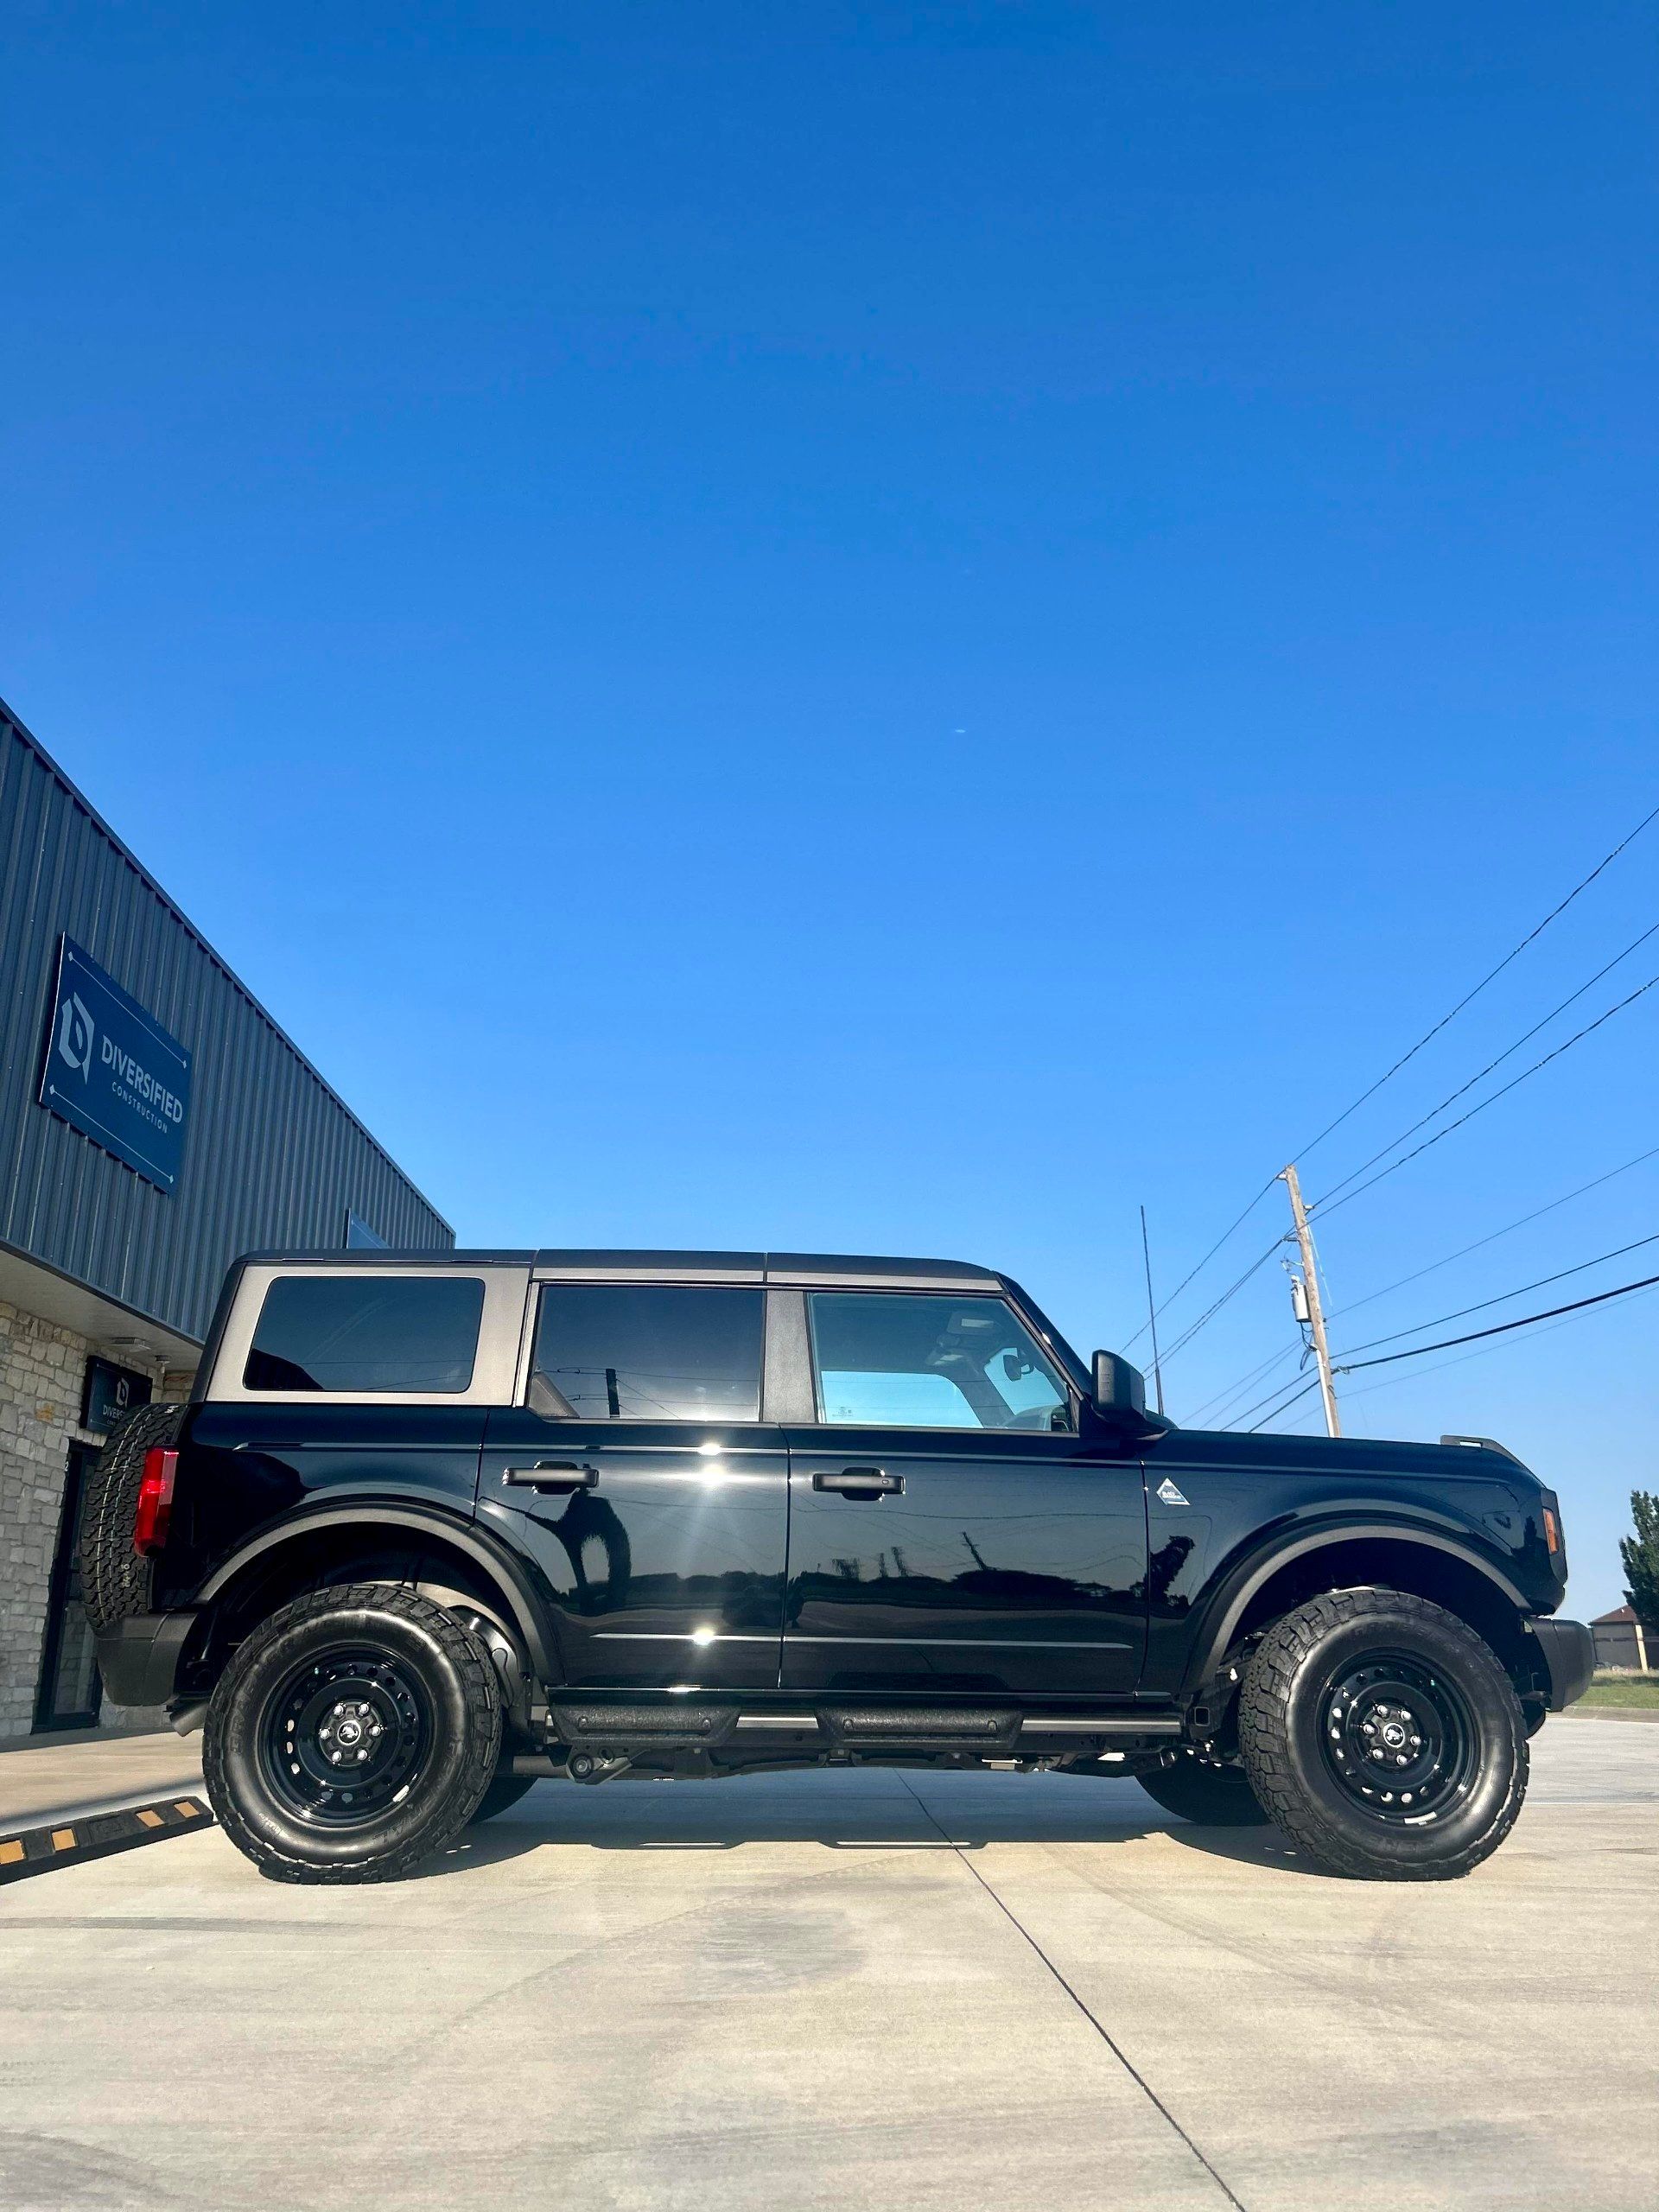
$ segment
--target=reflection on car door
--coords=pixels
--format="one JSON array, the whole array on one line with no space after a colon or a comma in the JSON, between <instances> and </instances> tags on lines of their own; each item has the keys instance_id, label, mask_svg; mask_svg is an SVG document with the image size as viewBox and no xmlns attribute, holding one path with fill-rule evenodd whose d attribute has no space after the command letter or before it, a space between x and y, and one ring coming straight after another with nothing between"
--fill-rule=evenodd
<instances>
[{"instance_id":1,"label":"reflection on car door","mask_svg":"<svg viewBox=\"0 0 1659 2212\"><path fill-rule=\"evenodd\" d=\"M743 1287L549 1283L541 1289L530 1380L523 1405L491 1409L480 1472L479 1511L540 1567L569 1685L592 1688L776 1688L779 1675L787 1497L783 1432L760 1422L762 1290Z\"/></svg>"},{"instance_id":2,"label":"reflection on car door","mask_svg":"<svg viewBox=\"0 0 1659 2212\"><path fill-rule=\"evenodd\" d=\"M1077 1434L1077 1398L1002 1299L823 1291L808 1296L818 1423L789 1430L791 1517L783 1680L785 1689L853 1695L900 1689L912 1694L1122 1696L1136 1688L1145 1642L1146 1523L1142 1471L1135 1454Z\"/></svg>"}]
</instances>

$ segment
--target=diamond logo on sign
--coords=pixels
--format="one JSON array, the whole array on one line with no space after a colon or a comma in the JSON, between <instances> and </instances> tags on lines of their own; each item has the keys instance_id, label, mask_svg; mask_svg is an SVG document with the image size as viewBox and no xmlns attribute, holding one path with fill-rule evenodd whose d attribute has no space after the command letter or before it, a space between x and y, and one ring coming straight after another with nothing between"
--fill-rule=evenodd
<instances>
[{"instance_id":1,"label":"diamond logo on sign","mask_svg":"<svg viewBox=\"0 0 1659 2212\"><path fill-rule=\"evenodd\" d=\"M189 1099L191 1058L186 1049L66 934L61 938L38 1102L163 1191L173 1191L180 1171Z\"/></svg>"},{"instance_id":2,"label":"diamond logo on sign","mask_svg":"<svg viewBox=\"0 0 1659 2212\"><path fill-rule=\"evenodd\" d=\"M59 1042L60 1054L72 1068L79 1069L85 1080L90 1081L92 1053L95 1041L95 1032L92 1019L79 996L73 993L60 1009Z\"/></svg>"}]
</instances>

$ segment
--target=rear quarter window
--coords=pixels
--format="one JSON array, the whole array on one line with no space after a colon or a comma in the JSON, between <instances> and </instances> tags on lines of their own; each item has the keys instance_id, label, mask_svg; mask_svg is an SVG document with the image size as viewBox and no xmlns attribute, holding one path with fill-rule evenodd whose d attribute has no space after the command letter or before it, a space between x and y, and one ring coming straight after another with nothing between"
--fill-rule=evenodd
<instances>
[{"instance_id":1,"label":"rear quarter window","mask_svg":"<svg viewBox=\"0 0 1659 2212\"><path fill-rule=\"evenodd\" d=\"M362 1395L465 1393L470 1387L476 1357L485 1288L482 1280L460 1277L279 1277L267 1290L245 1366L242 1386L251 1390Z\"/></svg>"}]
</instances>

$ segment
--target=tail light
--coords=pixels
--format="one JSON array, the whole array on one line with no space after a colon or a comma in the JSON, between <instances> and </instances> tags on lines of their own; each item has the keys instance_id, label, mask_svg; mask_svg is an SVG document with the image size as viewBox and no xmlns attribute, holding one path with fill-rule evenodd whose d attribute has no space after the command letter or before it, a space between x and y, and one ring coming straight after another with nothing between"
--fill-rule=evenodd
<instances>
[{"instance_id":1,"label":"tail light","mask_svg":"<svg viewBox=\"0 0 1659 2212\"><path fill-rule=\"evenodd\" d=\"M163 1551L168 1535L178 1458L178 1450L153 1446L146 1452L137 1495L133 1537L134 1550L142 1556L154 1559Z\"/></svg>"}]
</instances>

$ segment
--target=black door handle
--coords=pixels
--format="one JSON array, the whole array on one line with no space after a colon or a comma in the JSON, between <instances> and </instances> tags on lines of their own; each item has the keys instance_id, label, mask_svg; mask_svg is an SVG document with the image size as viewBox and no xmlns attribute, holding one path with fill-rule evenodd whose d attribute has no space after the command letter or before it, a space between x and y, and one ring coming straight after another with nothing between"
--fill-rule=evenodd
<instances>
[{"instance_id":1,"label":"black door handle","mask_svg":"<svg viewBox=\"0 0 1659 2212\"><path fill-rule=\"evenodd\" d=\"M852 1497L878 1499L883 1496L904 1493L905 1478L878 1467L868 1468L849 1467L838 1471L822 1470L813 1473L812 1488L818 1491L837 1493Z\"/></svg>"},{"instance_id":2,"label":"black door handle","mask_svg":"<svg viewBox=\"0 0 1659 2212\"><path fill-rule=\"evenodd\" d=\"M599 1482L598 1471L594 1466L568 1462L540 1462L531 1467L507 1467L503 1470L501 1480L505 1486L530 1487L540 1491L561 1493L581 1490L594 1490Z\"/></svg>"}]
</instances>

